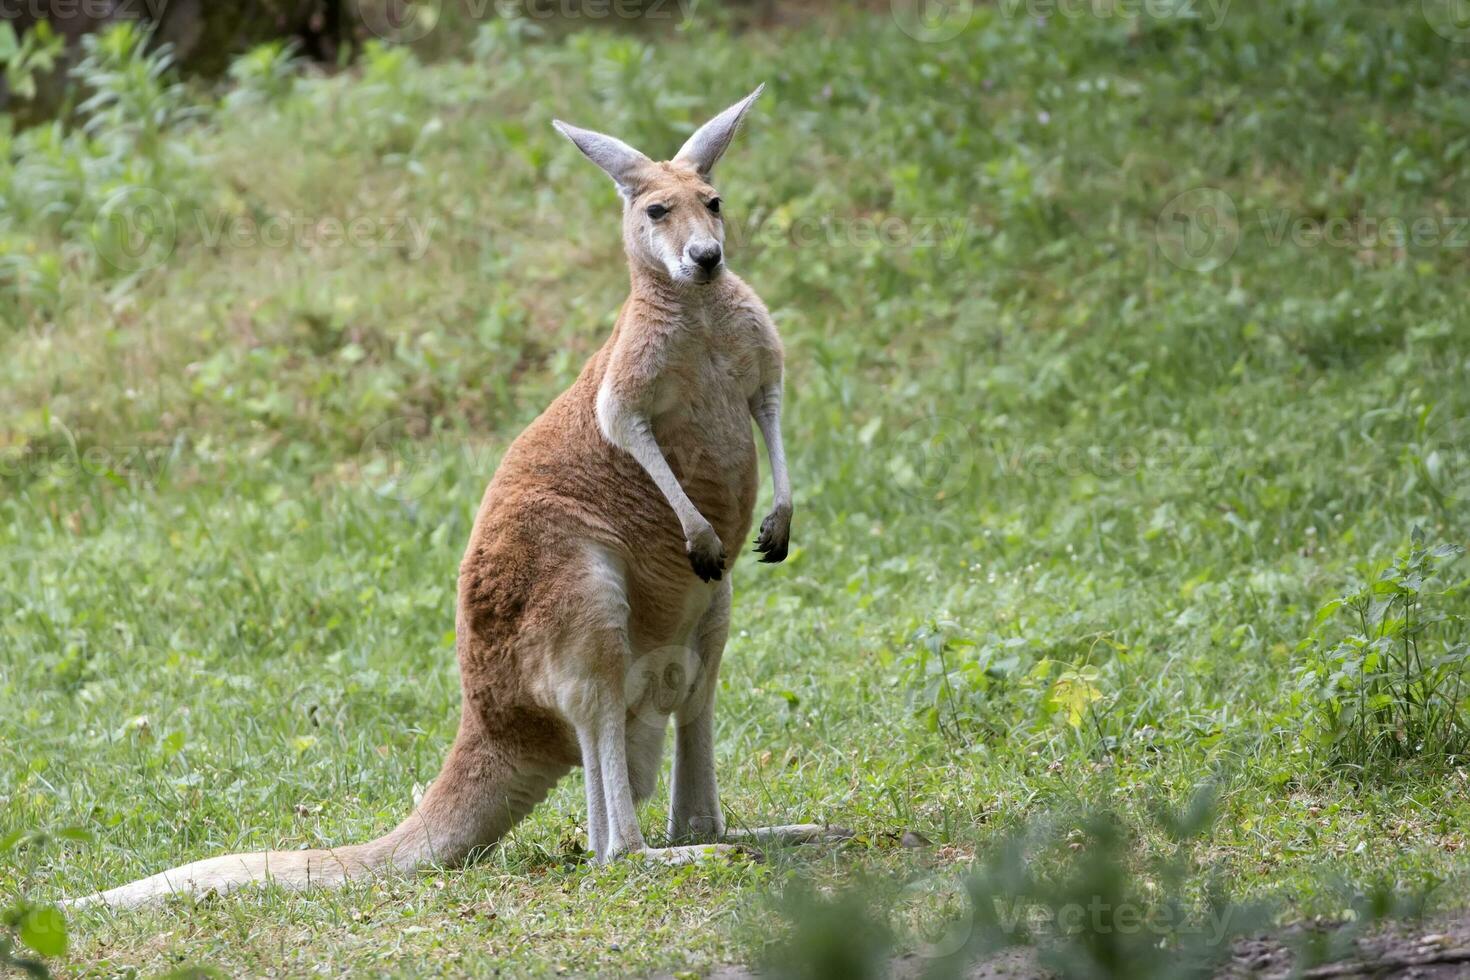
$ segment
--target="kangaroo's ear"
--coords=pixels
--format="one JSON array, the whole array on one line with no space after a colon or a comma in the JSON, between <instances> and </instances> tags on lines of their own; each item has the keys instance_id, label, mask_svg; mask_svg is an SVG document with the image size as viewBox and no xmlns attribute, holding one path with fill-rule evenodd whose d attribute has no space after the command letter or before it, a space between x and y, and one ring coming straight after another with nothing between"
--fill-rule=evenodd
<instances>
[{"instance_id":1,"label":"kangaroo's ear","mask_svg":"<svg viewBox=\"0 0 1470 980\"><path fill-rule=\"evenodd\" d=\"M611 177L624 197L633 197L640 175L651 162L647 156L620 140L604 134L575 127L558 120L553 120L553 126L576 145L588 158Z\"/></svg>"},{"instance_id":2,"label":"kangaroo's ear","mask_svg":"<svg viewBox=\"0 0 1470 980\"><path fill-rule=\"evenodd\" d=\"M744 115L760 95L764 88L762 83L757 89L744 99L725 110L699 128L686 142L674 158L674 162L684 162L693 164L702 176L708 176L731 142Z\"/></svg>"}]
</instances>

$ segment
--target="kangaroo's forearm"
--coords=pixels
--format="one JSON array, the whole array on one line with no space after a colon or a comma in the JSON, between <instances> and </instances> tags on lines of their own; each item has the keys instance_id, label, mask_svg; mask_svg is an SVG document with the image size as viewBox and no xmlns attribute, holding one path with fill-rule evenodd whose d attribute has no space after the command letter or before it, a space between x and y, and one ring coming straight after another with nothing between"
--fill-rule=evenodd
<instances>
[{"instance_id":1,"label":"kangaroo's forearm","mask_svg":"<svg viewBox=\"0 0 1470 980\"><path fill-rule=\"evenodd\" d=\"M782 401L782 384L778 381L764 387L752 402L752 413L759 428L766 446L771 472L775 510L789 512L792 508L792 495L781 429Z\"/></svg>"},{"instance_id":2,"label":"kangaroo's forearm","mask_svg":"<svg viewBox=\"0 0 1470 980\"><path fill-rule=\"evenodd\" d=\"M617 404L616 397L605 388L599 395L597 409L599 427L609 442L629 453L649 475L678 518L686 539L709 524L681 486L653 434L652 427L646 415Z\"/></svg>"}]
</instances>

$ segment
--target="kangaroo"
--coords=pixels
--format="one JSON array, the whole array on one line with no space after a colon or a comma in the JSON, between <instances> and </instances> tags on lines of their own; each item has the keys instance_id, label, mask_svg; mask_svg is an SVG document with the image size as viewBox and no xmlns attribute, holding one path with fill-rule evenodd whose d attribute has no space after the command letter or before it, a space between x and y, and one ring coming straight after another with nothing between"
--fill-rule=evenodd
<instances>
[{"instance_id":1,"label":"kangaroo","mask_svg":"<svg viewBox=\"0 0 1470 980\"><path fill-rule=\"evenodd\" d=\"M610 337L573 382L510 446L483 496L459 573L456 629L463 702L457 736L440 771L409 818L374 842L327 849L240 854L197 861L71 903L131 907L176 894L225 893L255 881L296 888L337 885L378 872L462 864L501 839L578 763L585 772L590 848L599 863L633 853L667 864L701 860L739 848L741 841L801 842L847 836L842 829L802 823L726 835L714 768L712 719L718 671L729 628L731 597L730 554L750 533L758 482L752 418L766 445L775 500L755 539L761 562L781 562L787 555L793 507L781 432L784 351L773 322L755 292L724 266L722 201L709 179L760 88L696 130L671 161L658 163L616 138L554 121L553 125L614 180L623 204L622 230L631 276L631 290ZM667 847L648 847L634 807L654 791L670 717L676 733Z\"/></svg>"}]
</instances>

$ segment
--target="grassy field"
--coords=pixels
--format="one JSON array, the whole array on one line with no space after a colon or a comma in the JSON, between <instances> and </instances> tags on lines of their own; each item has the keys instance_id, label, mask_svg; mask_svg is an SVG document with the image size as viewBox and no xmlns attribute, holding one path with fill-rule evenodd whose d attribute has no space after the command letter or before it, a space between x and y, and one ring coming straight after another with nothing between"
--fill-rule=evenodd
<instances>
[{"instance_id":1,"label":"grassy field","mask_svg":"<svg viewBox=\"0 0 1470 980\"><path fill-rule=\"evenodd\" d=\"M1282 919L1342 913L1345 894L1378 884L1458 902L1470 824L1460 677L1470 602L1452 552L1470 530L1470 209L1470 51L1428 5L1237 1L1215 18L977 5L965 22L916 22L902 5L749 32L698 13L680 29L630 36L597 24L549 39L529 20L486 26L456 57L428 62L406 47L372 47L351 72L325 78L266 48L241 60L222 92L154 73L125 32L107 36L82 68L92 98L74 120L0 140L0 775L0 904L45 903L227 850L317 846L368 839L399 819L450 743L459 707L451 618L456 568L480 494L505 446L601 345L626 289L613 188L548 126L554 115L669 154L696 123L764 80L770 86L720 175L733 265L768 302L789 347L787 435L797 507L792 556L780 567L739 561L734 629L721 683L718 758L731 823L834 820L859 832L852 846L678 870L587 862L578 774L476 867L301 896L266 891L137 913L69 915L70 946L52 968L100 975L208 964L231 973L634 973L755 960L785 933L778 894L878 881L905 885L883 914L908 949L963 904L955 883L1011 829L1047 813L1072 834L1089 808L1107 808L1140 856L1167 846L1152 816L1218 784L1218 817L1186 855L1238 898L1272 897ZM1374 586L1418 526L1430 555ZM1366 619L1326 604L1366 588ZM643 824L661 828L662 788ZM935 846L900 847L905 830Z\"/></svg>"}]
</instances>

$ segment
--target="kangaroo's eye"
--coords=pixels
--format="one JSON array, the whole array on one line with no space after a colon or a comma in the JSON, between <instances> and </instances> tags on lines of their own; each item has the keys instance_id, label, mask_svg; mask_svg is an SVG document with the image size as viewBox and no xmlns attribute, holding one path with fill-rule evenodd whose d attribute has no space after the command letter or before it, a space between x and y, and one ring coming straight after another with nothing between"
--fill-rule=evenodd
<instances>
[{"instance_id":1,"label":"kangaroo's eye","mask_svg":"<svg viewBox=\"0 0 1470 980\"><path fill-rule=\"evenodd\" d=\"M721 204L721 199L717 197L710 200L706 205L710 212L716 214L720 214Z\"/></svg>"},{"instance_id":2,"label":"kangaroo's eye","mask_svg":"<svg viewBox=\"0 0 1470 980\"><path fill-rule=\"evenodd\" d=\"M647 215L654 220L659 220L668 214L669 210L666 206L659 204L654 204L649 206L646 210Z\"/></svg>"}]
</instances>

